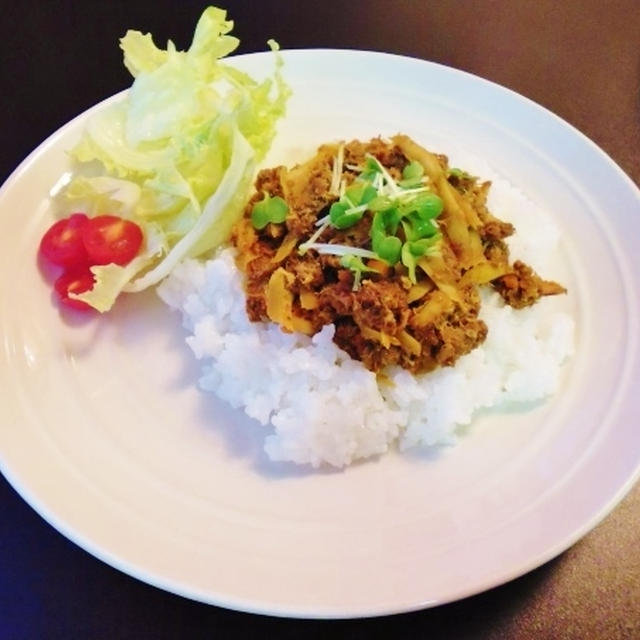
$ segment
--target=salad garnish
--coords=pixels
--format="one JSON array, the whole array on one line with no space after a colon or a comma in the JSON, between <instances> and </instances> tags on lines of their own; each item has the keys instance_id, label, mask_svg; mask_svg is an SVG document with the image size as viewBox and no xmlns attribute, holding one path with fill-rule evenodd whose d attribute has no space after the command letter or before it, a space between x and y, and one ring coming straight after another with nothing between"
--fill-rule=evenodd
<instances>
[{"instance_id":1,"label":"salad garnish","mask_svg":"<svg viewBox=\"0 0 640 640\"><path fill-rule=\"evenodd\" d=\"M67 218L55 222L42 237L39 250L42 257L52 264L62 268L62 273L54 283L54 289L63 305L82 310L92 307L80 299L80 295L92 289L95 283L95 276L92 270L102 265L112 265L124 268L130 265L139 252L143 242L143 231L135 222L113 215L100 215L90 218L83 213L73 213Z\"/></svg>"},{"instance_id":2,"label":"salad garnish","mask_svg":"<svg viewBox=\"0 0 640 640\"><path fill-rule=\"evenodd\" d=\"M221 8L208 7L199 18L190 48L180 52L170 40L165 50L156 46L151 35L131 30L120 40L125 65L135 79L128 93L90 119L81 141L69 152L76 163L73 179L54 197L63 217L71 211L81 211L90 218L100 215L115 215L140 227L144 239L135 257L125 264L94 264L89 267L95 283L85 291L70 290L69 299L78 300L102 312L109 310L121 291L136 292L158 283L184 258L197 256L217 247L228 238L234 222L242 215L256 165L264 156L274 138L277 121L283 116L290 90L281 73L283 63L274 40L268 43L274 54L275 68L269 77L260 81L223 62L223 58L236 49L240 41L230 34L233 24Z\"/></svg>"}]
</instances>

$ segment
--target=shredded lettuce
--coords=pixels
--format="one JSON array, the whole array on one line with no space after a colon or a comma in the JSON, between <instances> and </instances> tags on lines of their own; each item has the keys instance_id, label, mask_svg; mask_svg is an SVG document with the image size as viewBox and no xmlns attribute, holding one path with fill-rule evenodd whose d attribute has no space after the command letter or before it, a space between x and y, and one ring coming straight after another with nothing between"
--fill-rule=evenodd
<instances>
[{"instance_id":1,"label":"shredded lettuce","mask_svg":"<svg viewBox=\"0 0 640 640\"><path fill-rule=\"evenodd\" d=\"M79 294L69 293L69 297L84 301L100 312L108 311L112 306L115 300L134 276L154 263L158 256L167 252L167 246L165 236L156 225L152 224L144 226L145 244L143 249L127 266L119 266L115 264L91 266L95 281L94 287L89 291Z\"/></svg>"},{"instance_id":2,"label":"shredded lettuce","mask_svg":"<svg viewBox=\"0 0 640 640\"><path fill-rule=\"evenodd\" d=\"M74 211L82 211L90 216L99 214L106 211L112 214L127 218L132 217L135 208L140 199L141 189L139 185L134 182L119 179L108 176L87 177L78 176L69 184L64 193L64 198Z\"/></svg>"},{"instance_id":3,"label":"shredded lettuce","mask_svg":"<svg viewBox=\"0 0 640 640\"><path fill-rule=\"evenodd\" d=\"M97 279L93 290L76 296L101 311L109 310L120 291L138 292L161 281L184 258L197 256L218 246L228 238L232 225L242 213L257 163L264 157L275 135L277 122L284 114L290 90L281 73L282 62L276 42L268 41L276 62L272 76L259 82L220 60L237 48L239 41L230 35L233 25L222 8L208 7L198 21L190 48L179 52L170 40L164 50L155 45L151 35L129 30L120 42L125 65L135 79L125 98L92 117L81 140L70 152L79 169L62 194L68 212L82 207L88 214L115 213L133 219L148 234L146 251L124 268L113 265L92 268ZM100 175L87 176L82 167L100 167Z\"/></svg>"}]
</instances>

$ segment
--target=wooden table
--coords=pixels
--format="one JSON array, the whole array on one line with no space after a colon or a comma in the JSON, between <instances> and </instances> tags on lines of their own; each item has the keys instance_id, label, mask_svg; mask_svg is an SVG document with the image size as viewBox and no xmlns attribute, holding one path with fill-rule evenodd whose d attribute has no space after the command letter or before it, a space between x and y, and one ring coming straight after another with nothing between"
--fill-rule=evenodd
<instances>
[{"instance_id":1,"label":"wooden table","mask_svg":"<svg viewBox=\"0 0 640 640\"><path fill-rule=\"evenodd\" d=\"M636 486L599 526L564 554L528 575L467 600L424 611L371 620L337 621L296 621L243 614L200 604L157 590L108 567L67 541L45 522L0 477L0 638L96 638L301 637L331 637L544 638L640 638L640 486ZM587 134L640 185L640 4L635 0L565 0L487 0L477 1L361 0L317 3L256 0L227 2L243 52L263 50L266 39L274 36L284 48L328 47L379 50L417 57L463 69L506 86L545 106ZM0 175L3 179L33 147L70 118L130 83L115 43L128 27L152 32L161 44L171 37L181 49L188 46L193 26L205 3L163 0L102 3L94 0L49 2L31 0L18 3L4 1L2 16L0 121L3 133Z\"/></svg>"}]
</instances>

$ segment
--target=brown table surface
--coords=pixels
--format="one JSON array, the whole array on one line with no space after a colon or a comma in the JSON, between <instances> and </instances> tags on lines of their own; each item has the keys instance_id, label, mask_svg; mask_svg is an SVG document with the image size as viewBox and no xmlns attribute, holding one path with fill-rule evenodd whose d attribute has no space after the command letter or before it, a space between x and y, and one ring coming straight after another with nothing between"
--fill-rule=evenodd
<instances>
[{"instance_id":1,"label":"brown table surface","mask_svg":"<svg viewBox=\"0 0 640 640\"><path fill-rule=\"evenodd\" d=\"M0 476L0 638L135 638L256 637L263 634L286 638L305 636L480 638L640 638L640 485L595 529L557 559L514 581L463 601L428 610L377 619L346 621L298 621L239 613L197 603L157 590L106 566L66 540L34 513ZM242 39L241 52L263 50L266 39L273 36L286 48L327 47L388 51L446 64L500 83L536 101L570 122L601 147L640 185L640 3L636 0L523 0L353 1L289 2L272 0L230 1L225 5L236 22L236 34ZM188 46L193 27L205 3L162 0L117 2L33 0L19 3L3 0L0 47L0 124L3 132L0 177L4 178L33 147L71 117L130 83L115 43L128 27L153 32L161 44L171 37L181 49Z\"/></svg>"}]
</instances>

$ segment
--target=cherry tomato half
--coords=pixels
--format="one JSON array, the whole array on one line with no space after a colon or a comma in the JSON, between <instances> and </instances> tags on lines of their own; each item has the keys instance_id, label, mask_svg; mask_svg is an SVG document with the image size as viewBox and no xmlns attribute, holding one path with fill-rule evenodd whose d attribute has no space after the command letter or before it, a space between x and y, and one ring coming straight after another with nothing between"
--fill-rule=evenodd
<instances>
[{"instance_id":1,"label":"cherry tomato half","mask_svg":"<svg viewBox=\"0 0 640 640\"><path fill-rule=\"evenodd\" d=\"M89 219L82 229L82 239L89 258L90 265L102 265L112 263L119 265L126 265L137 255L143 240L143 234L141 228L133 222L113 215L100 215Z\"/></svg>"},{"instance_id":2,"label":"cherry tomato half","mask_svg":"<svg viewBox=\"0 0 640 640\"><path fill-rule=\"evenodd\" d=\"M94 277L88 266L73 268L63 273L54 283L54 288L60 299L61 303L69 307L81 310L87 310L93 308L83 301L74 299L69 297L69 293L78 294L92 289L94 284Z\"/></svg>"},{"instance_id":3,"label":"cherry tomato half","mask_svg":"<svg viewBox=\"0 0 640 640\"><path fill-rule=\"evenodd\" d=\"M42 237L40 245L40 253L52 263L64 267L68 267L89 264L89 258L83 240L82 231L88 220L87 216L82 213L75 213L66 218L58 221L52 225Z\"/></svg>"}]
</instances>

